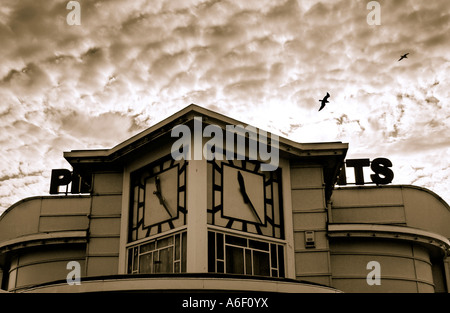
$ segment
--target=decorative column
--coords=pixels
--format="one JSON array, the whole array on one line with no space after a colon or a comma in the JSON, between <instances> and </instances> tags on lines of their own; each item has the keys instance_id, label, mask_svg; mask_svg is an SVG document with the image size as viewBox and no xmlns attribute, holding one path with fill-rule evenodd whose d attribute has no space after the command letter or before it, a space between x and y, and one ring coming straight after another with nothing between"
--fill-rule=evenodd
<instances>
[{"instance_id":1,"label":"decorative column","mask_svg":"<svg viewBox=\"0 0 450 313\"><path fill-rule=\"evenodd\" d=\"M187 217L187 273L191 272L205 273L208 271L207 252L207 161L202 154L202 144L203 142L201 121L194 119L194 133L191 140L191 147L195 148L190 150L191 160L189 160L187 175L187 208L188 212Z\"/></svg>"}]
</instances>

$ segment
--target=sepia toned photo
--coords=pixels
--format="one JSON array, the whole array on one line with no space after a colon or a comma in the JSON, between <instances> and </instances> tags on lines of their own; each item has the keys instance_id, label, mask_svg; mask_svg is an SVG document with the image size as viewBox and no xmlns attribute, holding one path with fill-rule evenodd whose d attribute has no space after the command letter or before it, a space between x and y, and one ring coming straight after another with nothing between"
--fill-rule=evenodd
<instances>
[{"instance_id":1,"label":"sepia toned photo","mask_svg":"<svg viewBox=\"0 0 450 313\"><path fill-rule=\"evenodd\" d=\"M3 0L0 9L0 292L6 295L14 293L106 294L137 293L149 295L154 303L165 303L174 311L276 310L278 305L295 305L298 294L334 294L449 293L450 283L450 2L446 0L270 0L77 0Z\"/></svg>"}]
</instances>

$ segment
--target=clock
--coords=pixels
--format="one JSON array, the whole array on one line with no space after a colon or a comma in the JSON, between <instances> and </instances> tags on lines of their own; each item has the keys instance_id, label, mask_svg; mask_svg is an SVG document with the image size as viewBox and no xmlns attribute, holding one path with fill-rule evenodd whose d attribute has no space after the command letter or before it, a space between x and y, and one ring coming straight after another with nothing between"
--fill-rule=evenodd
<instances>
[{"instance_id":1,"label":"clock","mask_svg":"<svg viewBox=\"0 0 450 313\"><path fill-rule=\"evenodd\" d=\"M260 225L265 225L266 220L265 219L266 214L265 205L264 175L242 169L242 168L231 166L224 164L222 170L222 215L230 219L238 220L244 222L248 222Z\"/></svg>"},{"instance_id":2,"label":"clock","mask_svg":"<svg viewBox=\"0 0 450 313\"><path fill-rule=\"evenodd\" d=\"M284 233L283 211L281 197L281 168L274 171L261 171L261 162L249 160L210 160L208 164L208 189L208 223L212 225L283 239Z\"/></svg>"},{"instance_id":3,"label":"clock","mask_svg":"<svg viewBox=\"0 0 450 313\"><path fill-rule=\"evenodd\" d=\"M187 162L183 160L176 161L169 155L133 172L131 176L130 207L130 240L132 241L140 239L182 226L186 224L186 170Z\"/></svg>"}]
</instances>

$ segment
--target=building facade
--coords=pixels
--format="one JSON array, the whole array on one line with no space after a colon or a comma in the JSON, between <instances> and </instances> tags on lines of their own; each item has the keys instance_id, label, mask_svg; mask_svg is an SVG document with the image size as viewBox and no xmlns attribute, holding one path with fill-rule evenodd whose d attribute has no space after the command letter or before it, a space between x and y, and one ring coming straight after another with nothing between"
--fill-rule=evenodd
<instances>
[{"instance_id":1,"label":"building facade","mask_svg":"<svg viewBox=\"0 0 450 313\"><path fill-rule=\"evenodd\" d=\"M449 292L450 270L448 258L450 246L450 208L440 197L421 187L390 185L341 187L336 185L345 162L348 145L340 142L316 143L299 143L267 134L263 131L195 105L190 106L111 149L95 150L74 150L63 154L74 170L53 170L49 195L24 199L13 205L0 216L0 249L1 289L10 292L187 291L256 291L289 293L362 292Z\"/></svg>"}]
</instances>

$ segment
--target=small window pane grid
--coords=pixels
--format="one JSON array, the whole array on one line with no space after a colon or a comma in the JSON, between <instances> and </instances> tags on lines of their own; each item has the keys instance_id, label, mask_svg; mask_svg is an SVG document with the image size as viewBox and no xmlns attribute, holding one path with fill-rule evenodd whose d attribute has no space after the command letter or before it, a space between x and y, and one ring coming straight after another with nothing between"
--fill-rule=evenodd
<instances>
[{"instance_id":1,"label":"small window pane grid","mask_svg":"<svg viewBox=\"0 0 450 313\"><path fill-rule=\"evenodd\" d=\"M142 274L165 273L181 273L186 272L186 260L187 236L186 231L150 240L128 248L127 272L130 274Z\"/></svg>"},{"instance_id":2,"label":"small window pane grid","mask_svg":"<svg viewBox=\"0 0 450 313\"><path fill-rule=\"evenodd\" d=\"M284 222L281 185L281 168L274 171L261 171L259 162L246 159L242 160L237 159L231 160L226 160L224 156L224 160L216 160L208 161L208 224L222 227L280 239L284 239ZM223 173L224 165L242 169L259 174L264 176L265 196L265 209L266 215L265 217L266 223L262 224L226 217L223 213Z\"/></svg>"},{"instance_id":3,"label":"small window pane grid","mask_svg":"<svg viewBox=\"0 0 450 313\"><path fill-rule=\"evenodd\" d=\"M223 232L208 231L208 272L218 273L237 274L285 278L284 249L283 244L222 233Z\"/></svg>"},{"instance_id":4,"label":"small window pane grid","mask_svg":"<svg viewBox=\"0 0 450 313\"><path fill-rule=\"evenodd\" d=\"M186 170L188 163L184 160L177 161L173 159L171 155L169 155L137 170L131 174L130 199L130 215L129 242L142 239L186 225L187 218L186 201ZM176 186L178 193L177 215L170 219L154 225L144 225L146 210L151 209L145 207L146 200L145 187L145 183L148 178L156 175L176 167L178 172L178 181Z\"/></svg>"}]
</instances>

